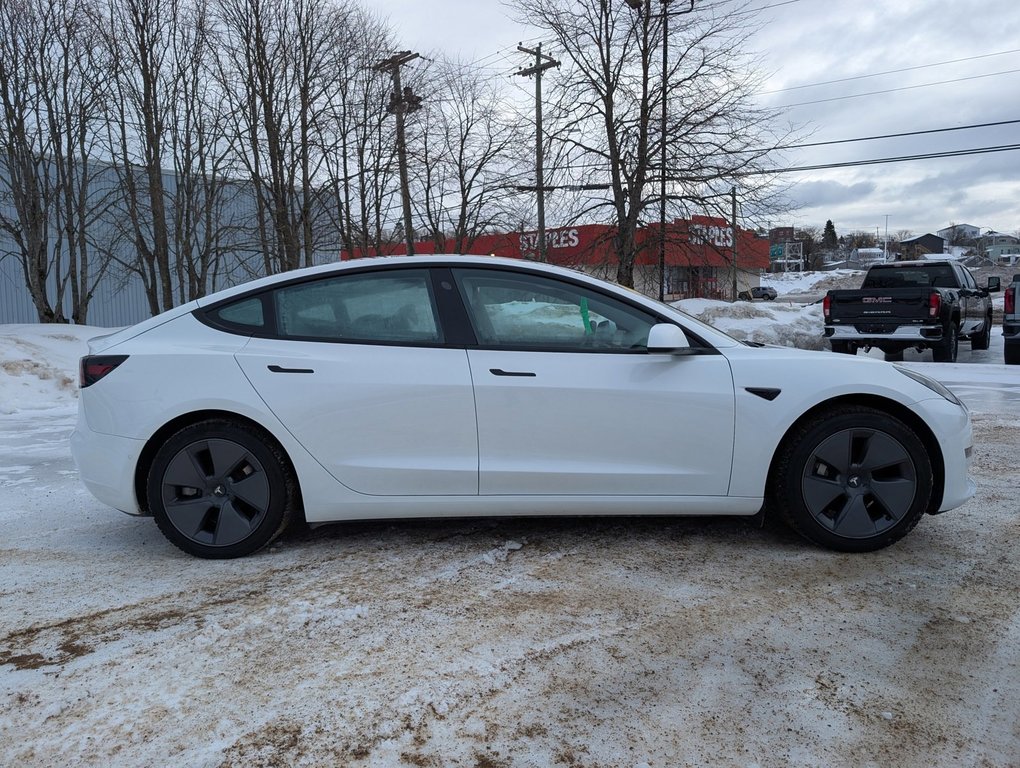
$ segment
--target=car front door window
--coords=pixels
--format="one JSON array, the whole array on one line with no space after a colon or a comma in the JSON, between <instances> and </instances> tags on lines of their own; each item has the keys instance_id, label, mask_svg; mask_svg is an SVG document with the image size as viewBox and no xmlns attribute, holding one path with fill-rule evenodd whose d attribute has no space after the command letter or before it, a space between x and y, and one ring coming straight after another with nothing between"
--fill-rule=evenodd
<instances>
[{"instance_id":1,"label":"car front door window","mask_svg":"<svg viewBox=\"0 0 1020 768\"><path fill-rule=\"evenodd\" d=\"M582 286L534 275L505 271L479 270L454 270L461 294L470 316L480 345L485 347L596 352L611 352L645 348L649 330L656 320L652 315Z\"/></svg>"}]
</instances>

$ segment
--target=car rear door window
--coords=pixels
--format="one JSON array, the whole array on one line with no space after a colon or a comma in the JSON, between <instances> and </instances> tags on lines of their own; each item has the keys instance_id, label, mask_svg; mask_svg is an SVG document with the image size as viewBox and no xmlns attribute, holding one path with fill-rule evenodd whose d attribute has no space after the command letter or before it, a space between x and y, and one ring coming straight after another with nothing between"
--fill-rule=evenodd
<instances>
[{"instance_id":1,"label":"car rear door window","mask_svg":"<svg viewBox=\"0 0 1020 768\"><path fill-rule=\"evenodd\" d=\"M279 335L288 338L345 342L430 344L442 343L443 339L428 271L413 269L336 276L287 286L276 290L273 295Z\"/></svg>"}]
</instances>

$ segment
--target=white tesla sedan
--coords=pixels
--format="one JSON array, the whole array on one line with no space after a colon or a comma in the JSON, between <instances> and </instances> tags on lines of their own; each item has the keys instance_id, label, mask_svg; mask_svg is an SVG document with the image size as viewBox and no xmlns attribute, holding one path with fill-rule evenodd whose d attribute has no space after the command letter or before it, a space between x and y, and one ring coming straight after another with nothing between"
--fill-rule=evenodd
<instances>
[{"instance_id":1,"label":"white tesla sedan","mask_svg":"<svg viewBox=\"0 0 1020 768\"><path fill-rule=\"evenodd\" d=\"M212 559L247 555L267 545L298 515L311 523L366 518L507 515L753 515L768 509L819 545L846 551L874 550L899 540L924 516L961 506L976 490L968 474L972 434L968 411L950 391L927 377L882 361L744 344L666 305L574 271L514 260L460 255L360 260L276 275L209 296L93 342L82 362L80 412L71 447L82 479L97 499L130 514L151 514L168 539L187 553Z\"/></svg>"}]
</instances>

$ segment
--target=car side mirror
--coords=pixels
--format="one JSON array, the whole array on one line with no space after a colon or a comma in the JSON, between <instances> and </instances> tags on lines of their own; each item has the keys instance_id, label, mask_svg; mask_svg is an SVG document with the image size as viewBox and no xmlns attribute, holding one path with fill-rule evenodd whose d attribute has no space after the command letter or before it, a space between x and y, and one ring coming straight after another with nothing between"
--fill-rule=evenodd
<instances>
[{"instance_id":1,"label":"car side mirror","mask_svg":"<svg viewBox=\"0 0 1020 768\"><path fill-rule=\"evenodd\" d=\"M647 348L649 353L662 353L677 354L690 349L690 344L683 330L675 325L667 323L659 323L651 327L648 337Z\"/></svg>"},{"instance_id":2,"label":"car side mirror","mask_svg":"<svg viewBox=\"0 0 1020 768\"><path fill-rule=\"evenodd\" d=\"M997 292L1001 290L1001 284L1000 277L996 276L990 276L987 280L987 291L990 293Z\"/></svg>"}]
</instances>

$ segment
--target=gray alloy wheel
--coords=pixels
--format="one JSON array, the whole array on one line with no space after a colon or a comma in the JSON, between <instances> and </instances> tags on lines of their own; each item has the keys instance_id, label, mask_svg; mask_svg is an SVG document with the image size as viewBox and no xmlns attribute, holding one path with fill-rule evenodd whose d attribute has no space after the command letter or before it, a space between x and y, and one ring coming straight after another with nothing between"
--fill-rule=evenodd
<instances>
[{"instance_id":1,"label":"gray alloy wheel","mask_svg":"<svg viewBox=\"0 0 1020 768\"><path fill-rule=\"evenodd\" d=\"M189 554L209 558L230 558L250 554L266 545L282 532L290 518L294 495L287 462L276 444L258 430L223 420L212 420L187 427L174 435L159 449L150 470L147 487L149 505L158 526L171 542Z\"/></svg>"},{"instance_id":2,"label":"gray alloy wheel","mask_svg":"<svg viewBox=\"0 0 1020 768\"><path fill-rule=\"evenodd\" d=\"M809 513L819 525L840 536L856 539L883 533L897 524L911 508L916 492L916 470L910 455L904 446L886 433L871 428L856 428L843 430L825 439L812 450L802 470L802 497Z\"/></svg>"},{"instance_id":3,"label":"gray alloy wheel","mask_svg":"<svg viewBox=\"0 0 1020 768\"><path fill-rule=\"evenodd\" d=\"M794 431L783 445L776 468L770 500L791 526L807 538L826 547L844 551L869 551L893 544L913 528L927 509L933 486L931 461L923 444L911 428L888 413L862 406L844 406L820 414Z\"/></svg>"}]
</instances>

